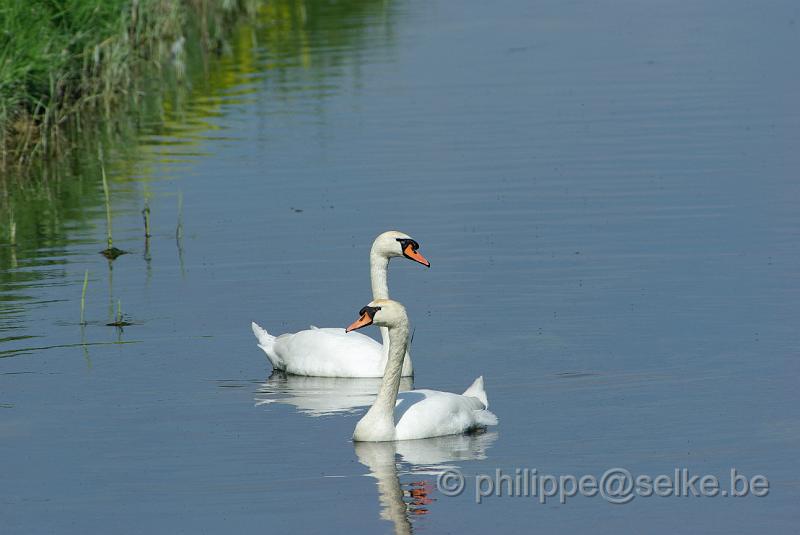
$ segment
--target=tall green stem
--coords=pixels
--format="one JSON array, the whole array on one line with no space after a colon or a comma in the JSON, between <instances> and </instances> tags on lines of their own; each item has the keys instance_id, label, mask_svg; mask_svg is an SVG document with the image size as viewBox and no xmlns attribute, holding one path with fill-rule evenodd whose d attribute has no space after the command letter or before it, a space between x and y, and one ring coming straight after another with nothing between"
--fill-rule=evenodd
<instances>
[{"instance_id":1,"label":"tall green stem","mask_svg":"<svg viewBox=\"0 0 800 535\"><path fill-rule=\"evenodd\" d=\"M105 199L106 214L107 220L107 248L110 249L113 247L112 230L112 220L110 204L110 197L106 174L105 171L104 164L101 157L100 165L101 163L101 168L102 182Z\"/></svg>"}]
</instances>

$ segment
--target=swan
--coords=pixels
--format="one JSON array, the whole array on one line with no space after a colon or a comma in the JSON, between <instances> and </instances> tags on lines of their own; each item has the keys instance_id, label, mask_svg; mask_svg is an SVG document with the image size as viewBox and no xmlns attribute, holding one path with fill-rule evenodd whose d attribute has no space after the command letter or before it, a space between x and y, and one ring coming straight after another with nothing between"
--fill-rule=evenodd
<instances>
[{"instance_id":1,"label":"swan","mask_svg":"<svg viewBox=\"0 0 800 535\"><path fill-rule=\"evenodd\" d=\"M389 352L384 375L376 398L372 406L357 424L353 436L354 441L376 442L419 439L463 433L488 426L497 424L497 417L487 409L488 401L480 375L462 395L452 393L421 389L408 391L398 395L402 366L408 340L409 325L406 311L402 304L389 299L376 299L361 309L359 319L346 328L346 333L372 324L388 328Z\"/></svg>"},{"instance_id":2,"label":"swan","mask_svg":"<svg viewBox=\"0 0 800 535\"><path fill-rule=\"evenodd\" d=\"M276 337L270 334L254 321L251 326L260 347L266 354L274 369L296 375L330 377L382 377L387 359L389 338L387 329L381 328L382 344L363 334L345 336L342 328L312 328L294 333L287 333ZM428 267L430 263L418 250L420 245L407 234L395 230L381 233L374 241L370 253L370 273L373 299L388 299L387 271L389 259L402 256ZM413 376L413 368L410 356L406 350L402 371L402 376Z\"/></svg>"}]
</instances>

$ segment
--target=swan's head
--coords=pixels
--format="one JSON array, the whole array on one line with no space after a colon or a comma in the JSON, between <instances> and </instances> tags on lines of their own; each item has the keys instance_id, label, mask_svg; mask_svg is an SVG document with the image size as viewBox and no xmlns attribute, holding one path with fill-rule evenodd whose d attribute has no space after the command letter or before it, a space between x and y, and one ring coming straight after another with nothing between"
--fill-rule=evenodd
<instances>
[{"instance_id":1,"label":"swan's head","mask_svg":"<svg viewBox=\"0 0 800 535\"><path fill-rule=\"evenodd\" d=\"M359 319L346 328L346 333L369 325L373 325L390 328L399 326L408 322L406 311L404 306L398 302L388 299L378 299L371 302L359 311Z\"/></svg>"},{"instance_id":2,"label":"swan's head","mask_svg":"<svg viewBox=\"0 0 800 535\"><path fill-rule=\"evenodd\" d=\"M371 252L387 258L400 257L405 257L424 265L430 268L430 263L423 255L418 252L419 244L407 234L397 231L390 231L380 234L374 241Z\"/></svg>"}]
</instances>

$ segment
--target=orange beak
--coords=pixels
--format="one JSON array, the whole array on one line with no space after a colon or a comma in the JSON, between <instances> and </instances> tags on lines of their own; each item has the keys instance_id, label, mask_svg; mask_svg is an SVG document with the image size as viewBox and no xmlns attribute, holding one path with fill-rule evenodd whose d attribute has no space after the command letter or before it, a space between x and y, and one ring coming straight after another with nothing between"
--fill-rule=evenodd
<instances>
[{"instance_id":1,"label":"orange beak","mask_svg":"<svg viewBox=\"0 0 800 535\"><path fill-rule=\"evenodd\" d=\"M361 317L346 328L346 333L351 331L356 330L369 325L373 323L373 318L369 314L365 313Z\"/></svg>"},{"instance_id":2,"label":"orange beak","mask_svg":"<svg viewBox=\"0 0 800 535\"><path fill-rule=\"evenodd\" d=\"M404 255L408 258L417 262L427 267L430 267L430 262L421 254L417 251L414 251L410 244L404 249Z\"/></svg>"}]
</instances>

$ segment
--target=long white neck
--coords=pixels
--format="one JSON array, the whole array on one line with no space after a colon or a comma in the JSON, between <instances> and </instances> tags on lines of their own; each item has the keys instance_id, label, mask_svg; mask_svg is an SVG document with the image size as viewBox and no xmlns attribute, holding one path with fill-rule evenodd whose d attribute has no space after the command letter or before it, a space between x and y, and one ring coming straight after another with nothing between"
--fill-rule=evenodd
<instances>
[{"instance_id":1,"label":"long white neck","mask_svg":"<svg viewBox=\"0 0 800 535\"><path fill-rule=\"evenodd\" d=\"M388 329L389 337L389 352L382 382L376 399L372 408L380 407L388 412L389 416L393 415L394 408L398 393L403 362L405 356L408 337L408 321L403 321L400 325Z\"/></svg>"},{"instance_id":2,"label":"long white neck","mask_svg":"<svg viewBox=\"0 0 800 535\"><path fill-rule=\"evenodd\" d=\"M370 275L373 299L389 299L388 281L388 268L389 258L372 250L370 253Z\"/></svg>"},{"instance_id":3,"label":"long white neck","mask_svg":"<svg viewBox=\"0 0 800 535\"><path fill-rule=\"evenodd\" d=\"M372 406L356 426L353 438L357 440L376 441L393 440L395 430L394 409L397 398L408 337L408 324L407 320L400 325L389 329L389 353L382 381L376 398Z\"/></svg>"},{"instance_id":4,"label":"long white neck","mask_svg":"<svg viewBox=\"0 0 800 535\"><path fill-rule=\"evenodd\" d=\"M389 299L388 280L388 268L389 258L383 255L373 251L370 252L370 275L373 298L373 300L380 299ZM383 348L386 348L388 343L388 329L385 327L380 327Z\"/></svg>"}]
</instances>

